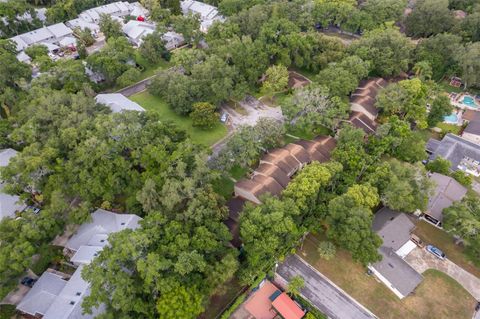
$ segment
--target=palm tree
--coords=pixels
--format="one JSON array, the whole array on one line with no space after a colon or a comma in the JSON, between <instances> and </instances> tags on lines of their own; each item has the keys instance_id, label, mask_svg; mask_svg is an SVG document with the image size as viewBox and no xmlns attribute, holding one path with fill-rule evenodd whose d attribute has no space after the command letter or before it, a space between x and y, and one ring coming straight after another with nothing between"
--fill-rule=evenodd
<instances>
[{"instance_id":1,"label":"palm tree","mask_svg":"<svg viewBox=\"0 0 480 319\"><path fill-rule=\"evenodd\" d=\"M414 71L416 76L423 80L431 79L433 72L432 73L432 68L429 62L425 61L419 61L414 65L413 70Z\"/></svg>"}]
</instances>

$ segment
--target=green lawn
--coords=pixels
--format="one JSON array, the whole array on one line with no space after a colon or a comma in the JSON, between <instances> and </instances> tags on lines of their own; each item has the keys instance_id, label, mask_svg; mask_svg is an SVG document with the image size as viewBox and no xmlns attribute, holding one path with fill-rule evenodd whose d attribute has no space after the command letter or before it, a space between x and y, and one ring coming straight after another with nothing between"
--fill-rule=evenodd
<instances>
[{"instance_id":1,"label":"green lawn","mask_svg":"<svg viewBox=\"0 0 480 319\"><path fill-rule=\"evenodd\" d=\"M450 234L433 226L429 223L424 221L419 221L416 226L414 233L422 239L427 244L431 244L443 250L449 259L467 271L480 278L480 269L473 264L467 257L464 252L464 248L455 244L454 239Z\"/></svg>"},{"instance_id":2,"label":"green lawn","mask_svg":"<svg viewBox=\"0 0 480 319\"><path fill-rule=\"evenodd\" d=\"M220 178L213 182L213 187L215 192L223 197L227 200L231 199L234 189L234 182L231 178L238 180L245 176L248 170L237 165L236 165L227 174L223 174Z\"/></svg>"},{"instance_id":3,"label":"green lawn","mask_svg":"<svg viewBox=\"0 0 480 319\"><path fill-rule=\"evenodd\" d=\"M456 93L463 92L463 86L462 86L458 88L451 86L450 85L448 80L443 80L439 82L437 82L437 83L441 89L445 91L445 92L452 93L452 92Z\"/></svg>"},{"instance_id":4,"label":"green lawn","mask_svg":"<svg viewBox=\"0 0 480 319\"><path fill-rule=\"evenodd\" d=\"M440 128L445 133L452 133L456 135L458 135L463 127L455 125L441 122L443 123L438 123L436 126Z\"/></svg>"},{"instance_id":5,"label":"green lawn","mask_svg":"<svg viewBox=\"0 0 480 319\"><path fill-rule=\"evenodd\" d=\"M139 50L135 50L135 60L136 60L138 64L142 66L144 70L143 70L141 75L141 79L144 79L153 75L161 70L165 69L171 66L171 63L162 59L159 63L153 64L151 64L148 62L140 55Z\"/></svg>"},{"instance_id":6,"label":"green lawn","mask_svg":"<svg viewBox=\"0 0 480 319\"><path fill-rule=\"evenodd\" d=\"M199 128L193 127L192 120L188 117L179 115L169 108L169 106L160 98L152 95L145 91L134 95L129 98L144 107L147 111L156 112L166 121L170 121L177 125L181 129L185 130L192 140L197 143L208 146L210 146L224 137L227 133L227 128L219 122L213 129L205 130Z\"/></svg>"},{"instance_id":7,"label":"green lawn","mask_svg":"<svg viewBox=\"0 0 480 319\"><path fill-rule=\"evenodd\" d=\"M319 126L311 131L302 129L300 128L289 128L286 133L290 135L285 135L285 143L289 143L294 141L297 140L291 136L293 136L297 137L301 139L311 140L320 135L328 135L332 132L327 128L322 126Z\"/></svg>"},{"instance_id":8,"label":"green lawn","mask_svg":"<svg viewBox=\"0 0 480 319\"><path fill-rule=\"evenodd\" d=\"M434 270L429 270L423 273L424 281L418 286L413 294L401 300L396 297L386 286L378 281L372 276L367 275L366 270L362 265L352 260L351 255L343 249L337 249L336 257L328 261L320 258L317 251L318 240L325 240L320 236L309 235L305 241L302 251L298 251L299 255L380 318L385 319L416 319L420 318L425 319L449 318L464 319L470 319L476 303L475 299L453 279L442 273Z\"/></svg>"}]
</instances>

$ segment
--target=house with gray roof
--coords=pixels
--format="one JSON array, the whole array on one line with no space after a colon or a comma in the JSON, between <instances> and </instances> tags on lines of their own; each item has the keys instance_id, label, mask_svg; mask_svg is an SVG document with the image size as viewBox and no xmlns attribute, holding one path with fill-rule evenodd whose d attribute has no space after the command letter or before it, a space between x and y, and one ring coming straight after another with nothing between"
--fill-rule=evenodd
<instances>
[{"instance_id":1,"label":"house with gray roof","mask_svg":"<svg viewBox=\"0 0 480 319\"><path fill-rule=\"evenodd\" d=\"M17 309L23 313L36 317L45 315L48 309L65 286L67 282L64 278L58 274L46 271L39 278L32 288L17 306Z\"/></svg>"},{"instance_id":2,"label":"house with gray roof","mask_svg":"<svg viewBox=\"0 0 480 319\"><path fill-rule=\"evenodd\" d=\"M435 184L435 189L433 195L429 199L428 205L423 217L428 221L440 227L443 219L443 210L451 206L454 202L462 200L466 195L468 190L454 179L451 177L438 173L434 173L429 176L431 181Z\"/></svg>"},{"instance_id":3,"label":"house with gray roof","mask_svg":"<svg viewBox=\"0 0 480 319\"><path fill-rule=\"evenodd\" d=\"M472 142L464 138L448 133L444 137L441 141L430 139L427 143L426 150L430 155L429 159L433 160L439 157L449 160L452 164L450 169L453 171L461 170L466 173L473 175L477 177L480 176L480 145Z\"/></svg>"},{"instance_id":4,"label":"house with gray roof","mask_svg":"<svg viewBox=\"0 0 480 319\"><path fill-rule=\"evenodd\" d=\"M480 144L480 121L470 121L467 125L463 131L461 136L465 139L477 144Z\"/></svg>"},{"instance_id":5,"label":"house with gray roof","mask_svg":"<svg viewBox=\"0 0 480 319\"><path fill-rule=\"evenodd\" d=\"M68 240L65 247L73 256L70 260L77 265L89 263L107 244L109 235L126 229L135 229L139 227L139 221L142 219L138 216L133 214L118 214L98 208L91 216L93 221L81 225L74 235Z\"/></svg>"},{"instance_id":6,"label":"house with gray roof","mask_svg":"<svg viewBox=\"0 0 480 319\"><path fill-rule=\"evenodd\" d=\"M368 266L375 276L387 286L395 295L401 299L413 292L423 279L421 275L403 259L417 246L411 239L411 234L415 226L408 216L403 213L393 211L385 207L376 213L372 225L372 229L382 238L383 242L378 251L382 258L382 260Z\"/></svg>"},{"instance_id":7,"label":"house with gray roof","mask_svg":"<svg viewBox=\"0 0 480 319\"><path fill-rule=\"evenodd\" d=\"M156 27L154 24L146 22L134 20L131 20L123 26L122 31L128 38L131 43L139 47L142 43L143 38L149 34L151 34L155 31Z\"/></svg>"},{"instance_id":8,"label":"house with gray roof","mask_svg":"<svg viewBox=\"0 0 480 319\"><path fill-rule=\"evenodd\" d=\"M146 110L138 104L132 101L123 95L119 93L112 93L108 94L99 94L95 97L96 103L103 104L107 106L115 113L126 111L136 111L143 112Z\"/></svg>"},{"instance_id":9,"label":"house with gray roof","mask_svg":"<svg viewBox=\"0 0 480 319\"><path fill-rule=\"evenodd\" d=\"M107 243L108 235L126 229L135 229L139 227L140 216L130 214L118 214L98 208L92 215L92 221L81 225L74 235L69 239L66 245L67 250L75 253L70 261L78 267L71 277L57 272L53 273L49 271L44 272L40 278L17 306L17 310L28 315L44 319L93 319L105 310L103 306L93 309L93 314L83 314L82 304L83 300L90 292L90 284L81 277L83 267L94 259Z\"/></svg>"}]
</instances>

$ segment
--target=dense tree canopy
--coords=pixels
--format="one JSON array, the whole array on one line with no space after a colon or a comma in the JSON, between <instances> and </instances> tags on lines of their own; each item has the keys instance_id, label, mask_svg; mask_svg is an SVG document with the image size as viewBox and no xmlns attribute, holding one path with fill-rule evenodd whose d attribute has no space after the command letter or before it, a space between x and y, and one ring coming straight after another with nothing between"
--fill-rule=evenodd
<instances>
[{"instance_id":1,"label":"dense tree canopy","mask_svg":"<svg viewBox=\"0 0 480 319\"><path fill-rule=\"evenodd\" d=\"M413 46L409 39L407 38L398 31L394 29L388 29L384 30L378 29L367 33L359 40L353 42L349 48L350 51L365 61L369 61L372 67L372 71L377 75L382 76L392 76L399 75L403 70L407 72Z\"/></svg>"},{"instance_id":2,"label":"dense tree canopy","mask_svg":"<svg viewBox=\"0 0 480 319\"><path fill-rule=\"evenodd\" d=\"M451 207L447 208L443 211L444 218L443 221L443 227L448 231L462 238L466 242L467 248L467 253L475 264L480 264L480 199L476 196L467 196L462 201L454 203Z\"/></svg>"},{"instance_id":3,"label":"dense tree canopy","mask_svg":"<svg viewBox=\"0 0 480 319\"><path fill-rule=\"evenodd\" d=\"M417 37L421 36L426 37L448 31L451 29L454 23L454 18L452 12L448 9L449 4L449 0L417 0L412 12L406 17L406 29L407 35Z\"/></svg>"}]
</instances>

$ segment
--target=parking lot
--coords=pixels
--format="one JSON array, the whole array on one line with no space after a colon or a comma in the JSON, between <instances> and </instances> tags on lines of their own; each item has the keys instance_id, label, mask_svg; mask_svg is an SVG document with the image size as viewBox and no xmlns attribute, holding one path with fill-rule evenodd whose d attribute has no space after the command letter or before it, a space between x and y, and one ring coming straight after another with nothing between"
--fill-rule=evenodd
<instances>
[{"instance_id":1,"label":"parking lot","mask_svg":"<svg viewBox=\"0 0 480 319\"><path fill-rule=\"evenodd\" d=\"M240 126L245 125L255 125L259 119L265 117L274 119L283 122L283 115L280 107L270 107L261 102L257 98L248 95L245 99L239 102L239 106L243 109L241 114L228 105L224 105L221 109L229 114L229 123L232 129L234 130Z\"/></svg>"}]
</instances>

